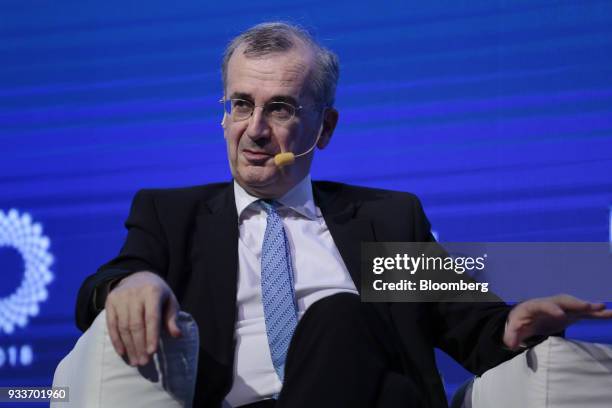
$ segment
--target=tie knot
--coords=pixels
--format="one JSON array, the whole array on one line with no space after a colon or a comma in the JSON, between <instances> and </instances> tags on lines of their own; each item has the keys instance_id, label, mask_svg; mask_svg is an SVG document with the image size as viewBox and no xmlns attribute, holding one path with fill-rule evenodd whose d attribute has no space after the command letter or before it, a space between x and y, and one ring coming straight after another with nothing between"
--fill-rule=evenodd
<instances>
[{"instance_id":1,"label":"tie knot","mask_svg":"<svg viewBox=\"0 0 612 408\"><path fill-rule=\"evenodd\" d=\"M260 200L261 205L268 215L273 214L271 213L276 213L276 209L280 206L280 202L273 200Z\"/></svg>"}]
</instances>

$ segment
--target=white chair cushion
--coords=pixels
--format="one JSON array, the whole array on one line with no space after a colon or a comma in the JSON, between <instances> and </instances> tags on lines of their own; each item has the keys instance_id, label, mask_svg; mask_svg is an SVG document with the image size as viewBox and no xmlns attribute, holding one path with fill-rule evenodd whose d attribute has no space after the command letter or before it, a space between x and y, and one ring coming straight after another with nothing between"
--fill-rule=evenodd
<instances>
[{"instance_id":1,"label":"white chair cushion","mask_svg":"<svg viewBox=\"0 0 612 408\"><path fill-rule=\"evenodd\" d=\"M471 395L467 393L464 405L467 408L578 408L612 408L612 346L608 345L566 340L558 337L551 337L542 343L476 378L471 386Z\"/></svg>"},{"instance_id":2,"label":"white chair cushion","mask_svg":"<svg viewBox=\"0 0 612 408\"><path fill-rule=\"evenodd\" d=\"M69 403L52 403L50 407L78 407L109 408L128 407L132 408L147 407L183 407L192 405L196 376L199 340L197 326L191 316L183 312L179 312L178 323L183 335L176 339L163 332L161 336L158 351L147 365L142 367L133 367L128 364L115 352L107 331L105 312L103 311L97 317L90 328L80 337L72 351L62 360L56 369L53 382L54 387L69 387Z\"/></svg>"}]
</instances>

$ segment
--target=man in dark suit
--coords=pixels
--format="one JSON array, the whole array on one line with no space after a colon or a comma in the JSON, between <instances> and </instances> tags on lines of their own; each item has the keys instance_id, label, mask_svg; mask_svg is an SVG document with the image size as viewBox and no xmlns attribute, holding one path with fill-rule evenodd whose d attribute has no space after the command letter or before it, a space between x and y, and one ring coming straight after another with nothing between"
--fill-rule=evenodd
<instances>
[{"instance_id":1,"label":"man in dark suit","mask_svg":"<svg viewBox=\"0 0 612 408\"><path fill-rule=\"evenodd\" d=\"M360 303L358 295L360 284L360 243L370 241L431 241L430 227L417 198L412 194L364 188L328 182L311 182L309 174L315 146L323 150L329 143L339 116L333 105L338 72L337 56L316 43L305 31L282 22L258 25L234 39L227 49L223 60L224 116L222 121L233 182L181 189L141 191L136 195L127 221L128 235L119 255L84 282L77 303L77 324L84 331L102 308L106 308L109 333L115 349L134 365L145 364L156 349L160 329L178 337L180 333L174 319L179 308L192 314L199 325L201 341L195 407L219 407L223 401L233 406L266 407L446 407L442 384L435 365L434 346L444 350L477 375L516 354L519 344L531 336L558 332L578 316L609 316L601 304L591 304L566 296L528 301L512 309L502 303ZM293 165L274 161L279 153L296 153Z\"/></svg>"}]
</instances>

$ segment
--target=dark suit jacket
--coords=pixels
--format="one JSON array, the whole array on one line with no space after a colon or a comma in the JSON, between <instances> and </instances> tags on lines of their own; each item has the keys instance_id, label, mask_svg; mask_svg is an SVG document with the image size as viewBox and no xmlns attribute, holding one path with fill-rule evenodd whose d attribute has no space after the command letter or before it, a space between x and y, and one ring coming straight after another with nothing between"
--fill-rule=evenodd
<instances>
[{"instance_id":1,"label":"dark suit jacket","mask_svg":"<svg viewBox=\"0 0 612 408\"><path fill-rule=\"evenodd\" d=\"M199 326L201 342L195 407L218 407L232 385L238 258L238 222L232 183L219 183L183 189L143 190L136 195L126 224L128 235L118 257L103 266L83 283L78 296L76 311L77 326L82 330L87 329L99 311L92 303L93 291L113 279L141 270L153 271L162 276L173 290L183 310L192 314ZM439 347L473 373L479 374L516 354L503 349L501 338L509 307L500 303L377 303L380 313L394 325L405 359L404 370L411 373L424 393L431 407L447 407L444 391L435 363L434 347ZM315 202L320 208L336 245L358 290L360 286L360 243L364 241L431 241L430 227L418 199L412 194L352 186L328 182L314 182L313 186Z\"/></svg>"}]
</instances>

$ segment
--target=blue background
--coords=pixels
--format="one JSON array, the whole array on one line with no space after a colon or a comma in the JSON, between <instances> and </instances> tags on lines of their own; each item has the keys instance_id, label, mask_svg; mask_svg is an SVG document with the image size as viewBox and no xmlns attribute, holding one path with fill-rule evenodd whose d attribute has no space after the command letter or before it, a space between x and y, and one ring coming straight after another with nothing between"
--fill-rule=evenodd
<instances>
[{"instance_id":1,"label":"blue background","mask_svg":"<svg viewBox=\"0 0 612 408\"><path fill-rule=\"evenodd\" d=\"M28 346L34 350L34 361L28 366L4 364L0 368L0 385L50 385L54 368L80 335L72 323L76 292L84 278L117 253L125 235L122 225L134 193L141 188L191 185L229 179L218 99L222 96L219 63L224 46L236 34L256 23L280 18L302 24L341 56L341 77L337 99L341 120L329 148L316 154L312 177L414 192L419 196L441 241L609 241L612 194L612 3L603 1L474 1L450 2L357 1L345 2L311 1L226 2L180 1L6 1L0 2L0 211L17 210L30 213L50 239L55 279L49 286L49 298L28 325L9 335L0 332L0 348ZM0 247L0 297L8 295L19 285L23 272L18 254ZM611 323L587 322L570 329L569 337L612 343ZM440 365L449 393L466 378L468 373L440 353Z\"/></svg>"}]
</instances>

